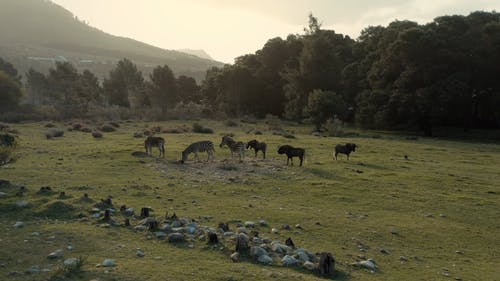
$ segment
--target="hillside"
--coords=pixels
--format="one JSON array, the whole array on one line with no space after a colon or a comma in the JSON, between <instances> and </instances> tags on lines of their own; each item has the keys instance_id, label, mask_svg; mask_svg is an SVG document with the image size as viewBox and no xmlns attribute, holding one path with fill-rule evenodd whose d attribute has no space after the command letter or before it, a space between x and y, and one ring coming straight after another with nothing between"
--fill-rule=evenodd
<instances>
[{"instance_id":1,"label":"hillside","mask_svg":"<svg viewBox=\"0 0 500 281\"><path fill-rule=\"evenodd\" d=\"M146 75L155 66L161 64L167 64L178 74L185 74L200 79L207 68L222 64L213 60L177 51L158 48L132 39L114 36L92 27L79 20L69 11L60 6L49 1L39 0L0 0L0 56L12 62L23 74L30 66L38 70L45 71L57 60L66 60L72 62L80 69L89 69L101 77L105 76L117 61L125 57L135 62Z\"/></svg>"},{"instance_id":2,"label":"hillside","mask_svg":"<svg viewBox=\"0 0 500 281\"><path fill-rule=\"evenodd\" d=\"M197 56L201 58L213 60L213 59L207 52L203 50L187 49L181 49L178 51L185 53Z\"/></svg>"}]
</instances>

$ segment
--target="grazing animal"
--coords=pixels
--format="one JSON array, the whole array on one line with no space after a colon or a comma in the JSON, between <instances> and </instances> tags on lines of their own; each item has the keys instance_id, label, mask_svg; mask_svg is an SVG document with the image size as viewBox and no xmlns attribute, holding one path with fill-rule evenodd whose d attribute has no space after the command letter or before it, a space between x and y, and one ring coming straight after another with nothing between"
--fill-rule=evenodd
<instances>
[{"instance_id":1,"label":"grazing animal","mask_svg":"<svg viewBox=\"0 0 500 281\"><path fill-rule=\"evenodd\" d=\"M348 161L349 160L349 156L351 152L355 152L357 145L353 143L347 143L344 145L339 144L335 146L334 157L335 160L337 160L337 156L339 153L348 155L347 156Z\"/></svg>"},{"instance_id":2,"label":"grazing animal","mask_svg":"<svg viewBox=\"0 0 500 281\"><path fill-rule=\"evenodd\" d=\"M144 144L146 151L146 152L148 155L152 155L152 148L153 146L157 146L159 149L160 153L160 157L164 157L165 149L165 142L164 138L160 137L158 137L148 136L145 141Z\"/></svg>"},{"instance_id":3,"label":"grazing animal","mask_svg":"<svg viewBox=\"0 0 500 281\"><path fill-rule=\"evenodd\" d=\"M189 155L189 154L193 153L195 154L195 158L198 162L198 152L207 152L208 158L207 156L207 161L214 158L214 153L215 151L213 142L209 141L199 141L201 142L197 142L193 143L186 148L182 153L182 158L181 163L184 163L187 159Z\"/></svg>"},{"instance_id":4,"label":"grazing animal","mask_svg":"<svg viewBox=\"0 0 500 281\"><path fill-rule=\"evenodd\" d=\"M251 148L255 150L255 157L257 157L257 153L260 151L262 151L264 160L266 158L266 154L267 146L265 142L259 142L256 140L252 140L247 143L247 149Z\"/></svg>"},{"instance_id":5,"label":"grazing animal","mask_svg":"<svg viewBox=\"0 0 500 281\"><path fill-rule=\"evenodd\" d=\"M293 157L299 157L300 161L300 166L302 166L305 154L305 150L302 148L296 148L292 146L288 145L282 145L284 146L280 146L278 150L278 154L286 154L287 156L287 166L289 162L290 159L291 161L291 165L293 165Z\"/></svg>"},{"instance_id":6,"label":"grazing animal","mask_svg":"<svg viewBox=\"0 0 500 281\"><path fill-rule=\"evenodd\" d=\"M244 159L245 155L245 151L246 147L245 143L241 142L236 142L235 140L228 136L224 136L220 145L221 149L224 145L226 145L230 148L231 154L231 158L234 158L234 153L238 153L240 161Z\"/></svg>"}]
</instances>

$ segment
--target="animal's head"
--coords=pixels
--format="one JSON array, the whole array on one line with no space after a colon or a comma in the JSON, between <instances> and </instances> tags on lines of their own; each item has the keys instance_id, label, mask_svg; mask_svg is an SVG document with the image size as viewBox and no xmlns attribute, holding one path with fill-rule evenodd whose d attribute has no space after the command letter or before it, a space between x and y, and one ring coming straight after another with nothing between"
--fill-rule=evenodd
<instances>
[{"instance_id":1,"label":"animal's head","mask_svg":"<svg viewBox=\"0 0 500 281\"><path fill-rule=\"evenodd\" d=\"M181 164L185 164L184 163L187 159L188 153L185 151L183 151L182 154L182 158L180 162Z\"/></svg>"},{"instance_id":2,"label":"animal's head","mask_svg":"<svg viewBox=\"0 0 500 281\"><path fill-rule=\"evenodd\" d=\"M228 136L224 136L223 135L222 140L219 146L221 149L224 145L228 145L230 142L234 142L232 138Z\"/></svg>"},{"instance_id":3,"label":"animal's head","mask_svg":"<svg viewBox=\"0 0 500 281\"><path fill-rule=\"evenodd\" d=\"M284 146L280 146L278 149L278 154L283 154L287 152L288 152L288 151L290 147L289 145L282 145Z\"/></svg>"},{"instance_id":4,"label":"animal's head","mask_svg":"<svg viewBox=\"0 0 500 281\"><path fill-rule=\"evenodd\" d=\"M356 149L357 145L353 143L347 143L346 146L348 149L354 152Z\"/></svg>"},{"instance_id":5,"label":"animal's head","mask_svg":"<svg viewBox=\"0 0 500 281\"><path fill-rule=\"evenodd\" d=\"M252 140L248 142L246 147L247 149L251 148L255 148L256 144L257 144L257 140Z\"/></svg>"}]
</instances>

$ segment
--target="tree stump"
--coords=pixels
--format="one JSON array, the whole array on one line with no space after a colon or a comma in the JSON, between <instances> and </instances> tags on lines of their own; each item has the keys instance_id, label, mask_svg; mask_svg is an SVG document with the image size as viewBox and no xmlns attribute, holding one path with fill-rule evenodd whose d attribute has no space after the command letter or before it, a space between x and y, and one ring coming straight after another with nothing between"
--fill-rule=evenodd
<instances>
[{"instance_id":1,"label":"tree stump","mask_svg":"<svg viewBox=\"0 0 500 281\"><path fill-rule=\"evenodd\" d=\"M217 234L213 232L209 232L208 235L208 244L217 244L219 243Z\"/></svg>"},{"instance_id":2,"label":"tree stump","mask_svg":"<svg viewBox=\"0 0 500 281\"><path fill-rule=\"evenodd\" d=\"M147 208L141 208L141 212L140 216L143 218L149 217L149 211L150 209L146 207Z\"/></svg>"},{"instance_id":3,"label":"tree stump","mask_svg":"<svg viewBox=\"0 0 500 281\"><path fill-rule=\"evenodd\" d=\"M124 224L126 227L130 226L130 219L128 218L126 218Z\"/></svg>"},{"instance_id":4,"label":"tree stump","mask_svg":"<svg viewBox=\"0 0 500 281\"><path fill-rule=\"evenodd\" d=\"M109 221L111 219L110 214L111 216L110 211L111 210L106 209L104 212L104 216L103 220L105 221Z\"/></svg>"},{"instance_id":5,"label":"tree stump","mask_svg":"<svg viewBox=\"0 0 500 281\"><path fill-rule=\"evenodd\" d=\"M159 225L159 222L156 220L152 220L148 222L148 228L150 231L154 231L158 229Z\"/></svg>"},{"instance_id":6,"label":"tree stump","mask_svg":"<svg viewBox=\"0 0 500 281\"><path fill-rule=\"evenodd\" d=\"M241 254L239 255L244 255L248 254L249 248L249 240L247 235L240 233L237 238L236 243L235 252L237 252Z\"/></svg>"},{"instance_id":7,"label":"tree stump","mask_svg":"<svg viewBox=\"0 0 500 281\"><path fill-rule=\"evenodd\" d=\"M321 276L328 277L332 277L334 276L335 268L335 260L331 254L331 253L322 252L320 257L318 269L319 269L319 273Z\"/></svg>"},{"instance_id":8,"label":"tree stump","mask_svg":"<svg viewBox=\"0 0 500 281\"><path fill-rule=\"evenodd\" d=\"M224 231L222 232L228 232L229 230L229 225L226 223L222 222L220 223L219 223L218 227Z\"/></svg>"},{"instance_id":9,"label":"tree stump","mask_svg":"<svg viewBox=\"0 0 500 281\"><path fill-rule=\"evenodd\" d=\"M286 245L292 248L296 248L295 247L294 243L290 237L287 239L286 238L285 245Z\"/></svg>"}]
</instances>

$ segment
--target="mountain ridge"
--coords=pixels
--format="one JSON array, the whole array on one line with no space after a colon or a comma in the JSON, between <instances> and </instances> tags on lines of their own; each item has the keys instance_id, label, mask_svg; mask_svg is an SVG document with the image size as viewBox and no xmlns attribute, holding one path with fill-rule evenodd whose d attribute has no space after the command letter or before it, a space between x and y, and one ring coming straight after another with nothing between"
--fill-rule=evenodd
<instances>
[{"instance_id":1,"label":"mountain ridge","mask_svg":"<svg viewBox=\"0 0 500 281\"><path fill-rule=\"evenodd\" d=\"M194 77L199 81L203 78L205 70L211 67L224 65L224 63L175 50L167 50L129 38L112 35L82 22L69 11L52 1L40 0L0 0L0 39L0 57L12 62L22 74L32 67L45 73L57 58L61 58L74 64L79 70L88 69L95 73L100 78L105 78L115 63L123 58L128 58L138 65L139 69L145 74L149 74L154 66L166 64L170 66L177 75L183 74Z\"/></svg>"}]
</instances>

